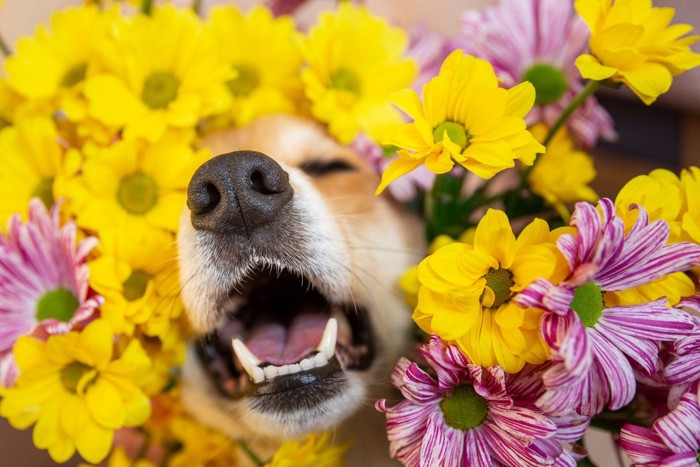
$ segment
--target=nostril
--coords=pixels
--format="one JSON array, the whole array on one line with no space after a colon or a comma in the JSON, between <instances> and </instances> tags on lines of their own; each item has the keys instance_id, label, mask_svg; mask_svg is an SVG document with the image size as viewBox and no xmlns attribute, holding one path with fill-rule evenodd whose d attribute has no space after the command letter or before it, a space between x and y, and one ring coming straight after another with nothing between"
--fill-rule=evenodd
<instances>
[{"instance_id":1,"label":"nostril","mask_svg":"<svg viewBox=\"0 0 700 467\"><path fill-rule=\"evenodd\" d=\"M264 195L268 195L273 194L278 192L276 191L270 190L265 183L265 181L263 173L257 170L256 170L251 173L250 178L250 186L252 190L256 192Z\"/></svg>"},{"instance_id":2,"label":"nostril","mask_svg":"<svg viewBox=\"0 0 700 467\"><path fill-rule=\"evenodd\" d=\"M210 183L205 183L197 190L195 195L190 197L190 210L196 215L206 214L214 209L219 203L221 199L221 194L214 184Z\"/></svg>"}]
</instances>

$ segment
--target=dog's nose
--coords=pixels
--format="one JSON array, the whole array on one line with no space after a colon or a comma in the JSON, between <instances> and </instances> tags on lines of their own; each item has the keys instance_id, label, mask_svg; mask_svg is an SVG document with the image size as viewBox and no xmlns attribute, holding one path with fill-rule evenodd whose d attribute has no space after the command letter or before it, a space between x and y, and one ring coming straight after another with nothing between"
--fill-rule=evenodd
<instances>
[{"instance_id":1,"label":"dog's nose","mask_svg":"<svg viewBox=\"0 0 700 467\"><path fill-rule=\"evenodd\" d=\"M251 151L238 151L215 157L203 164L194 174L189 184L187 204L192 214L191 221L194 228L219 233L234 233L249 236L254 230L271 222L292 197L293 190L289 182L288 175L278 163L263 153Z\"/></svg>"}]
</instances>

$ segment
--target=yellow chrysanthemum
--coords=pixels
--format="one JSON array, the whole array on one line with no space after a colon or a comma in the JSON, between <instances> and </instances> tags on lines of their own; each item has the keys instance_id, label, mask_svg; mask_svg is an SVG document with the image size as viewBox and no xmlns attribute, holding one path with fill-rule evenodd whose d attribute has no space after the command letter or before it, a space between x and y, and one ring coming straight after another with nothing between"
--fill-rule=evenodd
<instances>
[{"instance_id":1,"label":"yellow chrysanthemum","mask_svg":"<svg viewBox=\"0 0 700 467\"><path fill-rule=\"evenodd\" d=\"M270 462L266 463L264 467L340 467L346 465L343 456L349 446L349 442L335 446L332 445L332 433L325 432L320 434L311 434L301 440L286 441L277 451Z\"/></svg>"},{"instance_id":2,"label":"yellow chrysanthemum","mask_svg":"<svg viewBox=\"0 0 700 467\"><path fill-rule=\"evenodd\" d=\"M0 79L0 130L11 125L15 118L14 117L15 110L19 105L22 99L9 85L5 79Z\"/></svg>"},{"instance_id":3,"label":"yellow chrysanthemum","mask_svg":"<svg viewBox=\"0 0 700 467\"><path fill-rule=\"evenodd\" d=\"M215 7L210 14L208 26L211 30L217 44L217 50L222 61L237 71L237 76L226 83L228 90L233 95L232 118L235 125L244 125L260 115L275 113L295 113L302 91L300 72L303 60L298 43L298 35L291 17L274 18L268 9L263 7L255 7L245 17L235 6Z\"/></svg>"},{"instance_id":4,"label":"yellow chrysanthemum","mask_svg":"<svg viewBox=\"0 0 700 467\"><path fill-rule=\"evenodd\" d=\"M193 173L209 156L207 149L196 152L175 138L164 138L156 143L147 146L131 141L120 141L107 148L98 149L83 162L82 173L67 181L66 190L71 202L70 206L80 227L100 233L115 229L126 236L138 223L155 230L162 229L173 233L177 230L179 218L186 201L186 188Z\"/></svg>"},{"instance_id":5,"label":"yellow chrysanthemum","mask_svg":"<svg viewBox=\"0 0 700 467\"><path fill-rule=\"evenodd\" d=\"M683 240L681 224L681 217L686 205L680 180L673 172L663 169L656 169L648 174L635 177L625 184L618 194L615 200L616 214L623 219L626 233L630 230L638 218L638 210L630 207L636 205L643 206L647 213L650 222L661 220L665 221L670 227L670 235L669 242L673 243ZM633 305L653 301L666 296L670 306L677 304L681 298L691 296L695 293L695 287L691 279L685 274L681 272L663 277L655 281L627 290L607 293L605 298L607 306Z\"/></svg>"},{"instance_id":6,"label":"yellow chrysanthemum","mask_svg":"<svg viewBox=\"0 0 700 467\"><path fill-rule=\"evenodd\" d=\"M461 50L456 50L445 59L438 75L423 87L423 105L416 93L408 89L394 95L392 99L395 105L413 118L414 122L401 125L385 138L384 144L401 148L398 152L399 157L388 166L383 174L377 193L381 192L390 182L424 164L432 172L440 174L450 171L456 162L480 177L488 179L503 170L514 166L514 160L519 160L528 165L532 164L537 153L543 153L544 149L526 129L524 117L534 105L535 91L531 83L524 82L508 90L500 88L492 66L487 61L464 55Z\"/></svg>"},{"instance_id":7,"label":"yellow chrysanthemum","mask_svg":"<svg viewBox=\"0 0 700 467\"><path fill-rule=\"evenodd\" d=\"M84 91L88 101L90 115L108 126L123 128L126 140L141 137L151 141L157 141L169 127L183 129L194 127L200 118L224 111L230 104L230 96L221 84L236 76L232 69L219 59L214 42L192 10L166 6L155 10L151 16L139 15L131 19L123 19L114 25L114 39L100 45L100 63L105 71L86 80Z\"/></svg>"},{"instance_id":8,"label":"yellow chrysanthemum","mask_svg":"<svg viewBox=\"0 0 700 467\"><path fill-rule=\"evenodd\" d=\"M18 41L15 53L5 61L8 84L25 98L48 101L53 110L62 110L70 119L77 120L84 118L86 110L86 105L80 93L86 76L94 72L96 53L95 47L106 40L109 26L116 16L116 10L102 12L94 5L68 9L54 14L51 19L50 29L39 25L33 37L24 37Z\"/></svg>"},{"instance_id":9,"label":"yellow chrysanthemum","mask_svg":"<svg viewBox=\"0 0 700 467\"><path fill-rule=\"evenodd\" d=\"M360 130L364 132L379 141L387 129L402 122L401 116L389 103L389 95L410 85L416 74L416 64L404 56L408 40L406 33L398 28L392 27L385 21L372 15L367 8L354 6L349 2L341 2L337 12L325 12L320 15L318 24L311 29L303 48L308 65L302 73L306 94L312 103L311 112L320 121L328 123L330 133L344 143L350 142Z\"/></svg>"},{"instance_id":10,"label":"yellow chrysanthemum","mask_svg":"<svg viewBox=\"0 0 700 467\"><path fill-rule=\"evenodd\" d=\"M141 325L139 337L152 363L151 369L141 383L143 390L150 395L158 394L174 384L174 369L181 367L184 362L186 351L187 322L184 316L168 323L167 331L156 337L148 335L144 329L148 325Z\"/></svg>"},{"instance_id":11,"label":"yellow chrysanthemum","mask_svg":"<svg viewBox=\"0 0 700 467\"><path fill-rule=\"evenodd\" d=\"M539 322L542 314L541 310L522 308L512 301L513 296L537 278L544 278L556 282L564 278L567 273L563 258L557 251L545 221L537 219L528 225L516 239L505 213L490 209L477 226L473 246L462 243L453 243L440 249L420 263L418 274L421 285L418 295L418 304L412 316L421 329L430 334L436 334L446 341L455 342L471 361L482 366L500 365L508 372L517 372L527 363L539 364L549 359L549 352L540 335Z\"/></svg>"},{"instance_id":12,"label":"yellow chrysanthemum","mask_svg":"<svg viewBox=\"0 0 700 467\"><path fill-rule=\"evenodd\" d=\"M107 460L106 467L157 467L156 463L147 460L141 459L135 461L129 458L125 450L120 447L116 447L112 452ZM93 467L93 466L86 464L80 464L79 467Z\"/></svg>"},{"instance_id":13,"label":"yellow chrysanthemum","mask_svg":"<svg viewBox=\"0 0 700 467\"><path fill-rule=\"evenodd\" d=\"M651 0L576 0L575 9L591 29L590 46L591 53L577 57L576 64L583 77L599 81L608 79L626 84L648 106L671 87L673 77L700 65L700 54L693 53L689 46L698 40L698 36L681 37L692 30L692 26L685 24L669 25L675 13L675 8L653 8Z\"/></svg>"},{"instance_id":14,"label":"yellow chrysanthemum","mask_svg":"<svg viewBox=\"0 0 700 467\"><path fill-rule=\"evenodd\" d=\"M624 185L617 195L615 200L616 214L623 219L625 226L625 231L629 231L637 220L638 211L629 207L636 204L644 206L650 221L663 220L669 224L671 231L670 241L675 242L680 241L681 229L679 216L684 205L680 180L677 175L667 169L655 169L647 175L641 175L633 178Z\"/></svg>"},{"instance_id":15,"label":"yellow chrysanthemum","mask_svg":"<svg viewBox=\"0 0 700 467\"><path fill-rule=\"evenodd\" d=\"M400 279L399 285L404 293L404 299L410 307L415 308L418 300L418 292L420 288L420 282L418 276L418 265L407 269L402 275ZM445 234L437 236L430 244L428 250L428 254L432 254L444 246L457 242L465 243L472 245L474 238L475 228L471 227L463 232L457 240Z\"/></svg>"},{"instance_id":16,"label":"yellow chrysanthemum","mask_svg":"<svg viewBox=\"0 0 700 467\"><path fill-rule=\"evenodd\" d=\"M65 151L58 143L58 136L55 126L50 120L41 118L23 119L15 126L6 128L0 131L0 225L5 225L9 216L19 212L26 219L30 199L37 196L49 207L53 204L56 197L61 194L63 183L66 175L76 171L80 162L80 154L74 150Z\"/></svg>"},{"instance_id":17,"label":"yellow chrysanthemum","mask_svg":"<svg viewBox=\"0 0 700 467\"><path fill-rule=\"evenodd\" d=\"M592 157L584 152L577 149L573 140L565 129L559 130L547 147L546 153L541 156L528 176L528 182L533 192L540 196L553 206L564 216L568 219L568 211L565 204L580 201L588 201L593 202L598 199L598 195L589 185L596 175ZM544 140L548 129L542 125L538 125L531 129L533 134L539 142Z\"/></svg>"},{"instance_id":18,"label":"yellow chrysanthemum","mask_svg":"<svg viewBox=\"0 0 700 467\"><path fill-rule=\"evenodd\" d=\"M99 320L87 326L83 331L48 337L47 342L28 337L21 337L14 348L14 355L21 372L16 386L5 391L0 406L0 415L7 417L14 428L24 429L35 423L33 437L34 443L38 448L46 449L56 462L65 462L77 451L87 462L100 463L108 454L113 442L114 430L127 426L139 426L150 416L150 401L135 383L149 368L150 362L137 341L132 341L118 359L113 359L113 334L107 322Z\"/></svg>"},{"instance_id":19,"label":"yellow chrysanthemum","mask_svg":"<svg viewBox=\"0 0 700 467\"><path fill-rule=\"evenodd\" d=\"M89 263L91 273L89 280L91 287L106 299L101 309L102 317L112 325L114 332L118 334L133 335L135 325L147 323L153 317L155 306L164 306L158 302L168 300L172 312L179 314L170 318L177 319L182 308L174 306L180 288L172 283L174 277L177 281L176 250L174 236L168 233L149 229L138 225L129 226L129 231L117 230L109 230L101 232L99 248L101 255Z\"/></svg>"},{"instance_id":20,"label":"yellow chrysanthemum","mask_svg":"<svg viewBox=\"0 0 700 467\"><path fill-rule=\"evenodd\" d=\"M168 464L169 467L190 467L194 466L227 467L239 464L236 460L239 450L232 440L220 432L206 427L190 419L184 417L173 420L170 429L175 439L182 444L182 448L172 456Z\"/></svg>"},{"instance_id":21,"label":"yellow chrysanthemum","mask_svg":"<svg viewBox=\"0 0 700 467\"><path fill-rule=\"evenodd\" d=\"M684 207L680 214L680 218L682 231L682 240L691 241L696 243L700 243L700 169L697 167L690 167L681 171L680 183L685 202Z\"/></svg>"}]
</instances>

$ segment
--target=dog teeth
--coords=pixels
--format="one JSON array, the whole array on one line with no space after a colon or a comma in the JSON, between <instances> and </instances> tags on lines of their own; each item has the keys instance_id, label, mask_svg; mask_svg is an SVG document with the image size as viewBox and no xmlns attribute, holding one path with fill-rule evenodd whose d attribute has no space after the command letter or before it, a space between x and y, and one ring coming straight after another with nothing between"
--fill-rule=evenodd
<instances>
[{"instance_id":1,"label":"dog teeth","mask_svg":"<svg viewBox=\"0 0 700 467\"><path fill-rule=\"evenodd\" d=\"M263 376L262 380L264 380L264 373L259 367L261 362L245 345L240 339L234 338L232 342L233 349L241 364L241 365L251 378L257 383L258 376L263 372ZM256 369L261 371L259 372L255 371Z\"/></svg>"},{"instance_id":2,"label":"dog teeth","mask_svg":"<svg viewBox=\"0 0 700 467\"><path fill-rule=\"evenodd\" d=\"M306 358L297 363L278 366L270 364L261 367L262 362L252 353L240 339L236 338L232 340L233 349L242 367L248 375L249 379L256 384L273 379L278 376L293 374L311 369L325 366L335 354L336 343L338 331L338 321L334 318L330 318L327 323L322 337L317 349L318 353L312 356Z\"/></svg>"},{"instance_id":3,"label":"dog teeth","mask_svg":"<svg viewBox=\"0 0 700 467\"><path fill-rule=\"evenodd\" d=\"M338 329L338 323L336 319L331 317L327 323L322 338L316 350L326 356L327 360L331 359L335 353Z\"/></svg>"}]
</instances>

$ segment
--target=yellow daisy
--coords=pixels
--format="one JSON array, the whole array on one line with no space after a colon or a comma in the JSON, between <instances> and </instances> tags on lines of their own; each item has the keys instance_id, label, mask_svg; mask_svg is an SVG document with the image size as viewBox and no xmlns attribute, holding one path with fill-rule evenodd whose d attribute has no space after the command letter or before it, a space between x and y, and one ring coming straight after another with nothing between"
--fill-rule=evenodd
<instances>
[{"instance_id":1,"label":"yellow daisy","mask_svg":"<svg viewBox=\"0 0 700 467\"><path fill-rule=\"evenodd\" d=\"M475 364L486 366L500 365L508 372L517 372L527 363L539 364L549 359L549 350L540 335L539 324L542 311L522 308L513 302L512 298L535 279L544 278L557 282L567 276L566 265L550 237L549 229L545 221L537 219L528 225L516 239L505 213L490 209L477 226L473 245L453 243L441 248L420 263L418 275L421 286L418 293L418 304L412 317L422 330L456 344Z\"/></svg>"},{"instance_id":2,"label":"yellow daisy","mask_svg":"<svg viewBox=\"0 0 700 467\"><path fill-rule=\"evenodd\" d=\"M4 225L11 214L18 213L26 219L30 199L37 196L49 207L53 205L54 201L61 191L62 184L68 174L77 171L80 161L80 154L74 150L65 151L58 143L58 136L55 126L49 119L37 118L19 120L16 126L6 128L0 132L0 225Z\"/></svg>"},{"instance_id":3,"label":"yellow daisy","mask_svg":"<svg viewBox=\"0 0 700 467\"><path fill-rule=\"evenodd\" d=\"M102 12L94 5L72 8L52 15L50 29L39 25L33 37L24 37L17 42L16 53L6 59L5 66L8 84L22 96L32 99L49 101L54 110L62 110L70 119L77 120L84 118L86 109L85 103L80 93L86 77L95 71L96 46L106 41L110 23L116 19L116 10Z\"/></svg>"},{"instance_id":4,"label":"yellow daisy","mask_svg":"<svg viewBox=\"0 0 700 467\"><path fill-rule=\"evenodd\" d=\"M132 341L118 358L113 359L113 335L108 324L99 320L88 325L83 331L48 337L47 342L28 337L21 337L14 348L14 355L21 372L15 387L6 390L0 404L0 414L8 419L14 428L24 429L34 424L34 444L41 449L46 449L56 462L65 462L77 451L88 462L97 463L106 458L112 446L114 431L125 426L137 426L145 422L150 415L150 401L134 382L147 372L151 363L137 341Z\"/></svg>"},{"instance_id":5,"label":"yellow daisy","mask_svg":"<svg viewBox=\"0 0 700 467\"><path fill-rule=\"evenodd\" d=\"M698 36L683 37L693 29L687 24L669 25L675 13L675 8L653 8L651 0L576 0L575 9L591 29L590 46L591 53L577 57L576 65L584 78L600 81L608 79L626 84L648 106L669 89L675 76L700 65L700 55L693 52L689 46L698 40Z\"/></svg>"},{"instance_id":6,"label":"yellow daisy","mask_svg":"<svg viewBox=\"0 0 700 467\"><path fill-rule=\"evenodd\" d=\"M320 15L318 24L311 29L303 47L308 66L301 72L306 94L311 102L311 113L320 121L328 123L330 133L344 143L350 142L360 130L377 140L381 139L386 130L402 122L401 115L388 103L389 95L410 85L416 74L416 64L404 56L408 40L404 31L390 26L383 20L373 16L367 8L354 6L349 2L342 2L336 12L325 12Z\"/></svg>"},{"instance_id":7,"label":"yellow daisy","mask_svg":"<svg viewBox=\"0 0 700 467\"><path fill-rule=\"evenodd\" d=\"M229 467L233 465L238 465L237 459L238 447L232 440L220 432L206 427L188 418L179 417L172 421L170 428L173 436L182 446L171 458L168 464L169 467L186 467L199 466L220 467Z\"/></svg>"},{"instance_id":8,"label":"yellow daisy","mask_svg":"<svg viewBox=\"0 0 700 467\"><path fill-rule=\"evenodd\" d=\"M565 129L558 131L547 147L546 153L542 155L528 176L528 182L533 192L545 199L550 205L554 206L564 218L568 218L569 214L565 204L580 201L588 201L593 202L598 199L598 195L588 184L595 179L596 173L592 157L584 152L577 149L574 141ZM541 124L532 129L532 133L541 142L546 136L546 127Z\"/></svg>"},{"instance_id":9,"label":"yellow daisy","mask_svg":"<svg viewBox=\"0 0 700 467\"><path fill-rule=\"evenodd\" d=\"M700 169L697 167L690 167L681 171L680 183L684 198L684 208L681 212L680 218L682 230L682 239L688 241L692 241L696 243L700 243Z\"/></svg>"},{"instance_id":10,"label":"yellow daisy","mask_svg":"<svg viewBox=\"0 0 700 467\"><path fill-rule=\"evenodd\" d=\"M626 183L618 193L615 199L616 214L624 221L625 231L629 231L637 220L638 210L629 208L635 204L644 206L650 221L663 220L669 224L671 231L670 241L675 242L680 241L681 231L680 215L684 204L680 178L677 175L667 169L655 169L647 175L641 175L633 178Z\"/></svg>"},{"instance_id":11,"label":"yellow daisy","mask_svg":"<svg viewBox=\"0 0 700 467\"><path fill-rule=\"evenodd\" d=\"M106 125L125 129L123 134L126 139L141 137L151 141L157 141L169 127L182 129L193 128L200 118L224 111L230 104L230 96L221 84L235 77L233 70L219 59L214 42L192 10L166 6L155 10L151 16L139 15L130 19L124 19L114 25L114 39L100 44L100 64L104 72L87 79L84 90L89 106L89 114Z\"/></svg>"},{"instance_id":12,"label":"yellow daisy","mask_svg":"<svg viewBox=\"0 0 700 467\"><path fill-rule=\"evenodd\" d=\"M70 201L70 208L75 215L77 224L81 227L99 233L114 229L126 234L140 224L156 230L161 229L171 232L177 231L179 218L186 201L186 189L192 174L209 156L207 149L196 152L176 138L166 137L151 145L145 145L132 141L120 141L107 148L96 149L96 153L85 159L81 173L67 182L66 191Z\"/></svg>"},{"instance_id":13,"label":"yellow daisy","mask_svg":"<svg viewBox=\"0 0 700 467\"><path fill-rule=\"evenodd\" d=\"M299 35L290 16L274 18L268 9L263 7L255 7L245 17L235 6L215 7L209 17L208 25L218 45L217 49L222 62L227 64L237 72L237 76L225 83L234 100L232 106L232 118L235 125L243 125L260 115L275 113L295 113L298 102L302 95L302 84L299 75L303 60L299 46Z\"/></svg>"},{"instance_id":14,"label":"yellow daisy","mask_svg":"<svg viewBox=\"0 0 700 467\"><path fill-rule=\"evenodd\" d=\"M667 169L655 169L647 175L640 175L627 182L619 192L615 200L616 213L623 219L626 233L630 230L636 221L639 211L631 207L635 205L643 206L651 223L663 219L670 227L669 243L686 240L683 234L681 220L686 205L682 183L677 175ZM676 305L682 298L694 295L695 287L692 280L683 271L669 275L647 284L623 291L607 292L605 298L606 306L625 306L646 303L666 296L670 307Z\"/></svg>"},{"instance_id":15,"label":"yellow daisy","mask_svg":"<svg viewBox=\"0 0 700 467\"><path fill-rule=\"evenodd\" d=\"M296 440L286 441L277 451L270 462L266 463L264 467L340 467L346 465L343 456L347 450L350 443L346 442L340 445L334 446L332 443L332 434L328 432L318 434L311 434L300 440Z\"/></svg>"},{"instance_id":16,"label":"yellow daisy","mask_svg":"<svg viewBox=\"0 0 700 467\"><path fill-rule=\"evenodd\" d=\"M492 67L487 61L464 55L461 50L456 50L445 59L437 76L424 86L422 106L417 93L408 89L394 95L391 101L415 121L400 126L385 138L384 144L401 148L398 152L399 157L388 166L383 174L377 193L381 192L390 182L424 164L432 172L440 174L450 171L456 162L482 178L490 178L500 171L514 166L514 160L519 160L528 165L532 164L537 153L543 153L544 149L526 129L524 117L534 105L535 91L531 83L524 82L508 90L499 88L497 79Z\"/></svg>"},{"instance_id":17,"label":"yellow daisy","mask_svg":"<svg viewBox=\"0 0 700 467\"><path fill-rule=\"evenodd\" d=\"M105 302L101 309L102 317L112 325L114 332L118 334L133 335L135 325L147 323L153 316L155 306L163 306L158 302L166 300L172 305L178 295L179 287L170 286L168 291L161 289L156 293L160 286L177 278L176 257L177 253L173 234L150 229L138 224L129 227L128 233L122 230L109 230L101 232L99 250L101 255L88 263L91 272L89 282L92 288L105 298ZM171 306L171 311L179 313L181 308ZM172 316L173 320L179 316Z\"/></svg>"}]
</instances>

